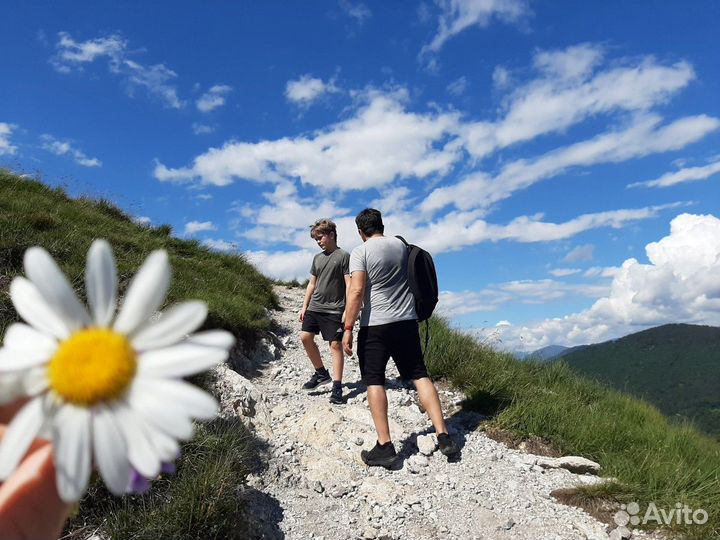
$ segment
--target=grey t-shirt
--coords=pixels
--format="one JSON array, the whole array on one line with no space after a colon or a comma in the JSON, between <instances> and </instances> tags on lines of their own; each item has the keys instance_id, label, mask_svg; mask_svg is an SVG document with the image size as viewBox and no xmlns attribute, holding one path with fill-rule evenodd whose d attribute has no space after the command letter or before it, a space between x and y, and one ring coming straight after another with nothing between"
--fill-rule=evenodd
<instances>
[{"instance_id":1,"label":"grey t-shirt","mask_svg":"<svg viewBox=\"0 0 720 540\"><path fill-rule=\"evenodd\" d=\"M345 307L346 288L344 276L349 274L349 254L340 248L336 248L332 253L321 252L314 257L310 272L316 279L316 286L307 310L325 313L342 314Z\"/></svg>"},{"instance_id":2,"label":"grey t-shirt","mask_svg":"<svg viewBox=\"0 0 720 540\"><path fill-rule=\"evenodd\" d=\"M358 271L366 272L367 277L363 307L360 322L360 326L374 326L407 320L417 320L414 304L414 299L408 285L408 252L406 246L397 237L371 237L352 251L350 258L350 273Z\"/></svg>"}]
</instances>

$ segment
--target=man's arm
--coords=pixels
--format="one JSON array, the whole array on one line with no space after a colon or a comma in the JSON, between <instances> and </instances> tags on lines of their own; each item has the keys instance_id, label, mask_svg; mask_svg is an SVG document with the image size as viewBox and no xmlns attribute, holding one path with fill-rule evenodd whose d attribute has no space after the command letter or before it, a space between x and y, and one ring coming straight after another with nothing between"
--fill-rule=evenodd
<instances>
[{"instance_id":1,"label":"man's arm","mask_svg":"<svg viewBox=\"0 0 720 540\"><path fill-rule=\"evenodd\" d=\"M317 279L315 275L311 275L307 286L302 308L299 315L299 320L302 322L304 319L305 313L311 300L314 291L316 286Z\"/></svg>"},{"instance_id":2,"label":"man's arm","mask_svg":"<svg viewBox=\"0 0 720 540\"><path fill-rule=\"evenodd\" d=\"M347 355L352 355L352 330L361 308L364 295L367 277L366 272L358 271L352 272L352 277L347 295L344 327L345 327L343 338L343 349Z\"/></svg>"}]
</instances>

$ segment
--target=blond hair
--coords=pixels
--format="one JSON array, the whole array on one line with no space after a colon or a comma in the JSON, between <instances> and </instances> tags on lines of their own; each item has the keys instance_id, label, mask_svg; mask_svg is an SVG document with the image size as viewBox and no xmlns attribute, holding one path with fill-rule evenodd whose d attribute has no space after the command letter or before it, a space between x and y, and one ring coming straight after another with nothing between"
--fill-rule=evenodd
<instances>
[{"instance_id":1,"label":"blond hair","mask_svg":"<svg viewBox=\"0 0 720 540\"><path fill-rule=\"evenodd\" d=\"M310 227L310 234L311 238L315 239L315 233L318 232L324 234L332 233L337 243L337 231L335 223L329 219L324 218L318 220L312 225Z\"/></svg>"}]
</instances>

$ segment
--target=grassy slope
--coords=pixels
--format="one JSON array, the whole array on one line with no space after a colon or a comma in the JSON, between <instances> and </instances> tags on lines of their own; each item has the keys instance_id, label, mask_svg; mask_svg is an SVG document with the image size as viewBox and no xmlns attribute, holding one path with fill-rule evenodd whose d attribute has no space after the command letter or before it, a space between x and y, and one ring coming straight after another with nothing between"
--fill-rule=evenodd
<instances>
[{"instance_id":1,"label":"grassy slope","mask_svg":"<svg viewBox=\"0 0 720 540\"><path fill-rule=\"evenodd\" d=\"M579 373L606 383L613 387L645 399L657 406L664 414L693 420L700 429L716 437L720 437L720 328L682 324L671 324L632 334L619 339L591 346L563 356L562 360Z\"/></svg>"},{"instance_id":2,"label":"grassy slope","mask_svg":"<svg viewBox=\"0 0 720 540\"><path fill-rule=\"evenodd\" d=\"M269 324L265 309L278 305L270 282L240 257L213 253L195 242L169 237L169 227L141 227L115 207L105 202L86 199L72 200L60 190L51 189L39 182L26 180L0 170L0 336L16 316L7 292L12 277L22 273L22 256L27 247L40 244L53 255L82 297L86 253L94 237L110 240L118 264L121 294L146 256L154 249L165 248L170 256L174 273L168 302L192 298L207 300L210 310L207 326L226 328L243 339L250 339ZM199 427L195 438L183 446L177 474L156 481L148 494L120 499L110 496L99 481L95 480L66 530L83 537L100 527L112 538L244 538L248 519L237 496L237 486L242 483L251 462L257 459L257 442L241 423L217 420Z\"/></svg>"},{"instance_id":3,"label":"grassy slope","mask_svg":"<svg viewBox=\"0 0 720 540\"><path fill-rule=\"evenodd\" d=\"M694 509L704 508L711 516L706 525L673 525L674 532L693 538L716 538L720 536L720 444L687 425L673 425L652 405L578 376L564 362L542 363L515 360L511 355L499 353L451 330L445 321L434 318L431 322L431 337L427 355L428 366L433 376L439 376L464 389L470 397L470 405L494 416L492 423L525 436L539 436L550 440L565 453L582 455L602 464L604 476L617 478L618 483L607 484L602 488L587 488L583 490L586 497L607 497L622 502L638 501L643 509L650 502L655 502L658 508L672 509L677 502L684 502Z\"/></svg>"}]
</instances>

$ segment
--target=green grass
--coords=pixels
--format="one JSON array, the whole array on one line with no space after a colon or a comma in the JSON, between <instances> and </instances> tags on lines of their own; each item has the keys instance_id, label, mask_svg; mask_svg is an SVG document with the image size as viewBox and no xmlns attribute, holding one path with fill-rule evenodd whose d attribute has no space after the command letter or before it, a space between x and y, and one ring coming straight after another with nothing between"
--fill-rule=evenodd
<instances>
[{"instance_id":1,"label":"green grass","mask_svg":"<svg viewBox=\"0 0 720 540\"><path fill-rule=\"evenodd\" d=\"M678 501L694 508L708 511L709 519L705 525L672 525L673 532L689 538L715 538L720 536L720 445L691 426L671 423L652 405L578 376L564 363L523 362L478 343L470 337L451 330L445 320L433 317L430 327L431 337L426 357L431 375L445 379L464 390L469 397L469 405L492 415L491 425L509 430L523 437L538 436L549 440L566 454L578 454L599 462L603 469L602 475L619 480L600 488L584 488L584 496L613 498L619 502L637 501L643 509L652 501L660 508L673 509Z\"/></svg>"},{"instance_id":2,"label":"green grass","mask_svg":"<svg viewBox=\"0 0 720 540\"><path fill-rule=\"evenodd\" d=\"M60 189L52 189L39 182L23 179L0 169L0 291L5 291L11 278L22 273L22 257L28 247L39 245L48 250L72 282L79 294L83 295L84 270L87 251L94 238L106 238L113 248L117 262L121 293L125 290L131 278L151 251L162 248L168 251L174 272L168 302L184 299L201 299L208 303L210 311L208 326L226 328L246 339L252 339L256 332L269 326L266 309L278 305L270 281L258 272L240 256L214 253L194 240L182 240L168 235L169 226L147 227L135 224L129 216L106 201L85 198L71 199ZM0 295L0 333L15 318L8 294Z\"/></svg>"}]
</instances>

